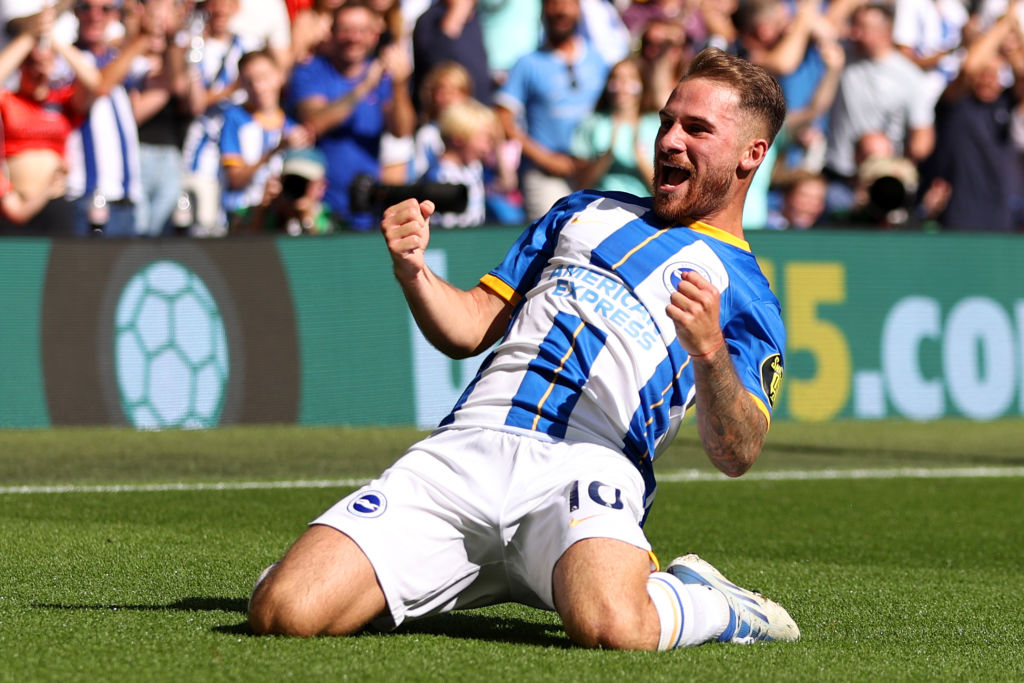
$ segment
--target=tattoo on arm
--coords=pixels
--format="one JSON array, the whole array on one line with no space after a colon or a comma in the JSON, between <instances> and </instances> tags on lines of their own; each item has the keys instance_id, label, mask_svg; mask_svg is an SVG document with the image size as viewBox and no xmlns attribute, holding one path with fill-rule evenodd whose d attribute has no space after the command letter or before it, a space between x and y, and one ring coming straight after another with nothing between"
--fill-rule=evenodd
<instances>
[{"instance_id":1,"label":"tattoo on arm","mask_svg":"<svg viewBox=\"0 0 1024 683\"><path fill-rule=\"evenodd\" d=\"M763 445L767 428L766 420L739 380L726 345L707 357L693 360L697 395L696 405L698 429L704 448L713 464L721 471L731 477L738 477L747 471L754 463Z\"/></svg>"}]
</instances>

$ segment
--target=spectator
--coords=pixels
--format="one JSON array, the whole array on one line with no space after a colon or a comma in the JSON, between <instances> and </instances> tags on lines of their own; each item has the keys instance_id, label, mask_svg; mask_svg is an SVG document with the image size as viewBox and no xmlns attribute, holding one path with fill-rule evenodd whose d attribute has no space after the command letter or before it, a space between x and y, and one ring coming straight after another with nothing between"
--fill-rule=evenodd
<instances>
[{"instance_id":1,"label":"spectator","mask_svg":"<svg viewBox=\"0 0 1024 683\"><path fill-rule=\"evenodd\" d=\"M76 29L75 17L70 12L74 0L7 0L3 0L0 4L0 47L6 46L8 39L23 33L38 33L37 23L45 16L52 17L45 21L53 21L52 34L55 39L64 44L71 44L75 41Z\"/></svg>"},{"instance_id":2,"label":"spectator","mask_svg":"<svg viewBox=\"0 0 1024 683\"><path fill-rule=\"evenodd\" d=\"M334 13L343 4L344 0L315 0L310 7L299 11L292 22L291 31L292 60L294 64L303 64L320 52L330 39Z\"/></svg>"},{"instance_id":3,"label":"spectator","mask_svg":"<svg viewBox=\"0 0 1024 683\"><path fill-rule=\"evenodd\" d=\"M390 45L399 45L411 57L414 51L413 32L416 22L437 0L417 0L413 3L406 0L366 0L370 8L382 18L382 30L376 51L377 54ZM380 183L398 185L410 182L419 176L408 177L415 149L415 141L411 135L395 136L386 129L381 135L380 168ZM416 112L420 111L421 105L416 102L419 92L418 86L410 86L415 117ZM413 68L412 79L417 77L415 72L416 58L409 64Z\"/></svg>"},{"instance_id":4,"label":"spectator","mask_svg":"<svg viewBox=\"0 0 1024 683\"><path fill-rule=\"evenodd\" d=\"M226 112L220 139L220 156L222 167L222 206L226 214L229 231L236 230L245 223L247 214L264 199L268 178L280 174L282 163L281 153L286 149L308 147L313 141L306 130L287 117L280 104L281 92L284 85L284 73L269 50L262 50L244 54L238 63L240 81L246 94L245 105L232 105Z\"/></svg>"},{"instance_id":5,"label":"spectator","mask_svg":"<svg viewBox=\"0 0 1024 683\"><path fill-rule=\"evenodd\" d=\"M77 46L95 66L102 69L99 91L82 125L70 134L67 147L68 176L67 197L73 204L75 235L87 235L91 229L101 229L106 236L134 236L136 232L136 205L142 200L141 168L139 158L139 136L130 98L123 84L134 59L142 54L151 38L142 30L119 51L112 46L108 36L118 16L118 5L109 0L79 0L74 7L79 26Z\"/></svg>"},{"instance_id":6,"label":"spectator","mask_svg":"<svg viewBox=\"0 0 1024 683\"><path fill-rule=\"evenodd\" d=\"M742 0L733 16L740 55L752 62L761 65L778 78L793 73L807 57L807 52L814 30L822 30L821 25L824 20L820 13L818 0L799 0L793 13L782 0Z\"/></svg>"},{"instance_id":7,"label":"spectator","mask_svg":"<svg viewBox=\"0 0 1024 683\"><path fill-rule=\"evenodd\" d=\"M383 183L399 185L413 182L422 177L445 150L437 121L442 111L450 105L470 98L473 94L473 84L469 72L461 65L455 62L444 62L436 65L425 76L418 93L421 103L421 122L412 137L396 138L385 131L381 141L381 175Z\"/></svg>"},{"instance_id":8,"label":"spectator","mask_svg":"<svg viewBox=\"0 0 1024 683\"><path fill-rule=\"evenodd\" d=\"M456 62L466 69L471 77L473 85L472 92L477 100L488 106L492 105L492 87L480 23L476 14L476 0L438 0L417 20L412 36L414 70L413 75L414 93L419 94L427 73L441 62ZM426 105L420 100L417 105L420 110Z\"/></svg>"},{"instance_id":9,"label":"spectator","mask_svg":"<svg viewBox=\"0 0 1024 683\"><path fill-rule=\"evenodd\" d=\"M369 7L380 16L383 22L383 27L379 41L379 49L393 44L400 46L411 54L411 30L416 20L408 21L404 13L402 0L367 0Z\"/></svg>"},{"instance_id":10,"label":"spectator","mask_svg":"<svg viewBox=\"0 0 1024 683\"><path fill-rule=\"evenodd\" d=\"M284 152L281 176L272 176L267 182L262 202L246 215L245 220L238 227L239 232L282 232L292 236L307 234L320 235L335 232L337 226L328 207L323 202L326 186L326 161L322 152L315 148L307 147Z\"/></svg>"},{"instance_id":11,"label":"spectator","mask_svg":"<svg viewBox=\"0 0 1024 683\"><path fill-rule=\"evenodd\" d=\"M521 161L521 146L516 142L505 138L499 123L499 128L496 133L496 146L493 156L484 165L485 195L488 223L510 225L523 225L526 221L522 195L519 189L517 172Z\"/></svg>"},{"instance_id":12,"label":"spectator","mask_svg":"<svg viewBox=\"0 0 1024 683\"><path fill-rule=\"evenodd\" d=\"M285 0L289 21L293 22L298 14L302 11L310 8L313 4L312 0Z\"/></svg>"},{"instance_id":13,"label":"spectator","mask_svg":"<svg viewBox=\"0 0 1024 683\"><path fill-rule=\"evenodd\" d=\"M42 194L53 198L33 216L15 213L8 217L26 219L20 224L7 221L0 228L3 233L50 234L71 234L71 206L63 197L66 168L64 156L67 138L73 128L80 124L94 97L100 82L100 74L77 49L52 39L53 10L46 10L39 20L29 24L34 32L18 34L0 53L0 82L4 82L16 72L21 76L17 92L0 91L0 119L2 123L3 148L12 191L22 200L18 208L24 209ZM63 58L73 71L75 79L67 85L53 86L56 55Z\"/></svg>"},{"instance_id":14,"label":"spectator","mask_svg":"<svg viewBox=\"0 0 1024 683\"><path fill-rule=\"evenodd\" d=\"M463 212L438 212L434 218L442 228L461 228L477 226L485 222L486 212L484 170L483 162L493 156L499 123L492 109L473 99L466 99L448 106L441 114L438 123L445 150L423 177L424 181L465 185L467 189L467 205Z\"/></svg>"},{"instance_id":15,"label":"spectator","mask_svg":"<svg viewBox=\"0 0 1024 683\"><path fill-rule=\"evenodd\" d=\"M259 41L234 32L231 28L238 13L240 0L204 0L201 5L202 19L202 40L196 53L189 55L189 60L196 65L197 71L192 75L200 80L204 93L202 108L203 112L224 111L235 97L235 104L242 100L238 78L238 62L244 53L262 48Z\"/></svg>"},{"instance_id":16,"label":"spectator","mask_svg":"<svg viewBox=\"0 0 1024 683\"><path fill-rule=\"evenodd\" d=\"M488 106L492 104L492 86L479 21L476 15L476 0L436 0L417 20L412 34L413 64L413 91L417 111L423 112L432 107L423 84L430 73L441 64L457 65L468 78L466 97L471 95ZM422 141L409 138L396 140L386 132L382 140L382 180L392 184L398 184L419 178L426 169L422 156ZM428 133L433 147L444 150L435 126L421 129L416 134ZM435 121L439 110L435 110L426 120ZM417 167L411 177L407 172L413 164Z\"/></svg>"},{"instance_id":17,"label":"spectator","mask_svg":"<svg viewBox=\"0 0 1024 683\"><path fill-rule=\"evenodd\" d=\"M244 92L240 89L238 63L243 54L258 48L258 43L235 34L230 28L239 8L239 0L205 0L202 6L205 17L202 46L198 61L193 79L198 79L200 86L201 114L190 124L183 147L185 165L184 188L194 196L194 218L196 233L206 236L223 235L226 228L226 219L221 209L221 197L219 143L226 111L231 105L243 102L245 98Z\"/></svg>"},{"instance_id":18,"label":"spectator","mask_svg":"<svg viewBox=\"0 0 1024 683\"><path fill-rule=\"evenodd\" d=\"M821 51L831 49L837 44L840 31L838 24L848 22L848 16L837 11L846 0L832 3L829 14L823 14L819 0L799 0L793 9L783 0L743 0L734 15L737 31L738 54L765 68L778 79L790 110L803 109L807 107L827 69ZM817 127L823 128L823 121Z\"/></svg>"},{"instance_id":19,"label":"spectator","mask_svg":"<svg viewBox=\"0 0 1024 683\"><path fill-rule=\"evenodd\" d=\"M415 115L407 83L412 71L409 57L399 45L388 45L374 58L383 26L381 18L363 0L350 0L336 11L331 42L326 53L295 69L292 77L291 96L296 105L297 118L318 136L317 144L326 156L328 185L326 201L341 223L357 230L371 230L375 224L373 214L349 212L349 186L356 175L367 174L379 179L380 169L379 159L381 134L386 130L399 138L411 134L415 125Z\"/></svg>"},{"instance_id":20,"label":"spectator","mask_svg":"<svg viewBox=\"0 0 1024 683\"><path fill-rule=\"evenodd\" d=\"M238 9L231 17L228 29L233 34L240 37L249 50L265 49L272 55L276 63L287 73L292 68L291 25L288 10L284 0L241 0Z\"/></svg>"},{"instance_id":21,"label":"spectator","mask_svg":"<svg viewBox=\"0 0 1024 683\"><path fill-rule=\"evenodd\" d=\"M398 0L396 21L400 22L402 31L401 35L411 41L411 38L416 22L423 13L433 4L433 0Z\"/></svg>"},{"instance_id":22,"label":"spectator","mask_svg":"<svg viewBox=\"0 0 1024 683\"><path fill-rule=\"evenodd\" d=\"M704 25L705 45L725 50L735 43L737 36L736 27L732 20L733 15L739 7L739 0L702 0L699 6L701 20Z\"/></svg>"},{"instance_id":23,"label":"spectator","mask_svg":"<svg viewBox=\"0 0 1024 683\"><path fill-rule=\"evenodd\" d=\"M774 144L781 151L781 155L771 169L773 176L778 176L784 186L787 173L802 169L815 173L822 172L826 142L825 133L820 124L833 104L845 63L845 51L837 41L827 41L818 47L825 71L809 101L804 107L788 109L785 123Z\"/></svg>"},{"instance_id":24,"label":"spectator","mask_svg":"<svg viewBox=\"0 0 1024 683\"><path fill-rule=\"evenodd\" d=\"M856 146L861 137L868 133L881 132L893 142L895 155L908 157L913 163L919 163L931 153L934 146L934 109L927 95L927 84L923 72L896 48L892 40L892 10L887 4L869 3L858 8L853 14L850 33L853 50L840 77L838 92L830 116L825 165L826 176L830 179L829 212L849 210L854 202L853 192L857 175Z\"/></svg>"},{"instance_id":25,"label":"spectator","mask_svg":"<svg viewBox=\"0 0 1024 683\"><path fill-rule=\"evenodd\" d=\"M0 226L6 222L21 225L27 222L41 210L53 197L53 189L44 187L33 196L26 197L14 190L6 177L0 172Z\"/></svg>"},{"instance_id":26,"label":"spectator","mask_svg":"<svg viewBox=\"0 0 1024 683\"><path fill-rule=\"evenodd\" d=\"M732 17L736 30L735 52L753 63L763 67L779 81L787 101L787 108L803 107L820 78L823 70L820 57L812 45L812 36L819 35L824 40L834 40L820 12L818 0L799 0L792 8L782 0L741 0ZM781 145L777 143L770 148L761 167L762 171L754 176L744 208L743 223L745 229L761 229L769 224L769 199L772 171L780 152Z\"/></svg>"},{"instance_id":27,"label":"spectator","mask_svg":"<svg viewBox=\"0 0 1024 683\"><path fill-rule=\"evenodd\" d=\"M144 6L144 17L153 24L140 72L133 78L129 92L139 132L142 197L136 209L136 234L157 237L170 229L170 219L182 194L184 166L181 150L187 126L203 106L204 93L198 79L190 79L186 61L187 47L172 39L183 26L185 18L182 9L171 0L148 0Z\"/></svg>"},{"instance_id":28,"label":"spectator","mask_svg":"<svg viewBox=\"0 0 1024 683\"><path fill-rule=\"evenodd\" d=\"M509 78L495 98L505 135L521 144L524 159L521 169L521 182L527 219L532 221L544 214L556 201L571 191L569 179L575 171L575 162L569 154L570 139L577 125L591 112L604 86L608 69L601 58L578 33L580 14L579 0L545 0L542 4L542 21L545 29L546 41L542 48L521 58L509 73Z\"/></svg>"},{"instance_id":29,"label":"spectator","mask_svg":"<svg viewBox=\"0 0 1024 683\"><path fill-rule=\"evenodd\" d=\"M580 32L591 47L601 55L605 63L609 67L617 63L630 54L631 37L628 29L624 23L618 10L612 0L580 0L581 17Z\"/></svg>"},{"instance_id":30,"label":"spectator","mask_svg":"<svg viewBox=\"0 0 1024 683\"><path fill-rule=\"evenodd\" d=\"M1016 13L1011 9L971 45L960 73L945 91L937 107L937 142L934 155L925 168L929 178L930 198L940 193L945 199L944 206L929 206L943 228L954 230L1017 231L1023 226L1024 182L1019 155L1011 137L1011 122L1024 108L1024 41ZM1004 87L1001 76L1011 70L1014 79L1012 87Z\"/></svg>"},{"instance_id":31,"label":"spectator","mask_svg":"<svg viewBox=\"0 0 1024 683\"><path fill-rule=\"evenodd\" d=\"M832 213L829 219L836 224L888 229L894 228L918 226L918 213L911 210L919 182L918 168L912 161L898 154L892 140L884 132L874 131L865 134L857 141L856 150L857 174L853 188L853 203L848 211Z\"/></svg>"},{"instance_id":32,"label":"spectator","mask_svg":"<svg viewBox=\"0 0 1024 683\"><path fill-rule=\"evenodd\" d=\"M926 73L930 87L929 94L933 103L937 101L945 88L958 74L963 57L963 34L970 18L968 7L959 0L895 0L894 13L893 40L900 50Z\"/></svg>"},{"instance_id":33,"label":"spectator","mask_svg":"<svg viewBox=\"0 0 1024 683\"><path fill-rule=\"evenodd\" d=\"M631 35L639 39L653 22L674 26L694 40L702 40L706 38L706 29L699 12L700 0L648 0L644 2L631 2L622 12L622 18Z\"/></svg>"},{"instance_id":34,"label":"spectator","mask_svg":"<svg viewBox=\"0 0 1024 683\"><path fill-rule=\"evenodd\" d=\"M836 40L824 40L817 46L826 70L806 106L788 110L784 124L750 186L744 209L743 221L745 229L776 228L780 218L780 203L785 202L785 191L791 183L792 174L807 171L814 175L821 174L825 141L824 134L817 124L822 116L832 106L845 62L844 50ZM783 188L783 197L779 197L778 186Z\"/></svg>"},{"instance_id":35,"label":"spectator","mask_svg":"<svg viewBox=\"0 0 1024 683\"><path fill-rule=\"evenodd\" d=\"M631 58L620 62L611 69L603 92L595 107L594 113L586 117L574 133L570 148L571 155L578 160L575 179L576 186L606 191L623 191L639 196L651 195L653 167L650 161L660 123L657 112L643 106L646 99L638 61Z\"/></svg>"},{"instance_id":36,"label":"spectator","mask_svg":"<svg viewBox=\"0 0 1024 683\"><path fill-rule=\"evenodd\" d=\"M445 61L435 66L426 76L420 90L420 98L424 105L421 118L423 122L417 129L409 148L396 153L396 140L386 133L382 140L382 158L390 159L392 166L381 171L384 182L395 185L413 182L423 176L429 168L436 165L445 148L438 123L441 113L452 105L472 98L473 86L469 73L459 63ZM498 129L492 155L484 161L483 168L485 185L486 223L521 225L525 219L522 208L522 197L518 187L517 172L520 156L520 148L518 142L507 140Z\"/></svg>"},{"instance_id":37,"label":"spectator","mask_svg":"<svg viewBox=\"0 0 1024 683\"><path fill-rule=\"evenodd\" d=\"M492 80L497 86L501 86L507 78L509 71L519 59L537 49L542 40L541 9L542 0L478 0L477 11L480 21Z\"/></svg>"},{"instance_id":38,"label":"spectator","mask_svg":"<svg viewBox=\"0 0 1024 683\"><path fill-rule=\"evenodd\" d=\"M818 225L824 213L827 188L827 182L822 174L800 169L788 175L783 184L782 204L779 209L771 210L765 227L771 229L807 229Z\"/></svg>"},{"instance_id":39,"label":"spectator","mask_svg":"<svg viewBox=\"0 0 1024 683\"><path fill-rule=\"evenodd\" d=\"M689 41L681 25L675 22L658 19L654 19L647 24L641 36L639 51L639 56L647 101L644 106L657 111L661 104L666 101L685 71L691 56Z\"/></svg>"}]
</instances>

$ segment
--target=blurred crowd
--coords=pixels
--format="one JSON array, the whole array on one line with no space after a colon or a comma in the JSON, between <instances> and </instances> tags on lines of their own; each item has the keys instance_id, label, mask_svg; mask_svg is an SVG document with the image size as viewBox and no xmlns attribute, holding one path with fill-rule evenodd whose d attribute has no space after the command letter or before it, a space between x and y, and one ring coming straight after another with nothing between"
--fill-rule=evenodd
<instances>
[{"instance_id":1,"label":"blurred crowd","mask_svg":"<svg viewBox=\"0 0 1024 683\"><path fill-rule=\"evenodd\" d=\"M433 224L449 228L532 222L572 189L593 188L649 195L659 110L693 55L708 46L739 54L776 75L790 106L785 125L751 187L743 219L747 230L861 225L889 229L1020 231L1024 226L1024 0L174 0L3 0L0 9L0 103L3 161L0 171L0 235L213 236L256 233L313 234L372 229L384 204L408 196L432 199L438 207Z\"/></svg>"}]
</instances>

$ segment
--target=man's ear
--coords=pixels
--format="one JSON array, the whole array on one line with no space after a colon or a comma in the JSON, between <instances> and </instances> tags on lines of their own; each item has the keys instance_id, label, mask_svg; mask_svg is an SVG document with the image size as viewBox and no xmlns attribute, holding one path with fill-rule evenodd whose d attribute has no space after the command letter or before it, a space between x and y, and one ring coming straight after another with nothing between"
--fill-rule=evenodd
<instances>
[{"instance_id":1,"label":"man's ear","mask_svg":"<svg viewBox=\"0 0 1024 683\"><path fill-rule=\"evenodd\" d=\"M748 144L740 161L739 168L743 171L753 172L763 161L769 148L769 143L764 138L756 138Z\"/></svg>"}]
</instances>

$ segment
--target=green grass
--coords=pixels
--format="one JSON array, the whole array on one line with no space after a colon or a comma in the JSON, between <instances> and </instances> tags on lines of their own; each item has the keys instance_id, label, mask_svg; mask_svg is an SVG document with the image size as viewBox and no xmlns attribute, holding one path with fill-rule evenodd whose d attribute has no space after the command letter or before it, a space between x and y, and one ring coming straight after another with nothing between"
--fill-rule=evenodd
<instances>
[{"instance_id":1,"label":"green grass","mask_svg":"<svg viewBox=\"0 0 1024 683\"><path fill-rule=\"evenodd\" d=\"M397 633L307 640L253 637L245 626L245 602L254 576L285 549L310 520L349 489L320 489L0 494L0 680L216 680L343 679L380 681L581 680L857 680L1024 680L1024 654L1019 644L1024 628L1024 524L1020 477L790 481L740 480L662 484L646 531L663 561L688 550L699 552L740 584L763 590L787 606L804 631L800 643L748 647L715 645L668 653L598 652L574 648L552 614L508 604L405 624ZM249 427L199 432L142 433L105 429L0 432L0 485L245 481L368 477L395 458L418 433L411 430ZM893 422L815 425L777 424L757 470L1022 465L1023 420L982 424L947 422L924 425ZM705 468L690 427L664 459L662 469Z\"/></svg>"}]
</instances>

